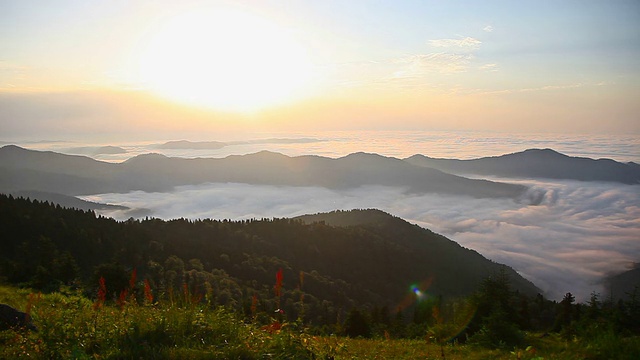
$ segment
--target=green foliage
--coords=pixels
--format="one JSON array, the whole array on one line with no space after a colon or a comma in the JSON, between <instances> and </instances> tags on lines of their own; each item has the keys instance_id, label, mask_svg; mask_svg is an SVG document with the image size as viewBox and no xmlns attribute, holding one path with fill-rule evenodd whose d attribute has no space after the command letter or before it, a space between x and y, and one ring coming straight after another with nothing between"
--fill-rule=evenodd
<instances>
[{"instance_id":1,"label":"green foliage","mask_svg":"<svg viewBox=\"0 0 640 360\"><path fill-rule=\"evenodd\" d=\"M272 333L244 323L237 315L223 308L211 309L204 306L182 307L161 304L154 306L127 305L121 309L109 306L95 310L91 301L78 294L68 295L53 293L34 300L31 305L31 315L39 330L34 332L8 330L0 333L0 358L11 359L23 356L28 352L30 357L42 359L95 358L229 358L258 359L266 356L284 359L312 359L314 354L309 345L309 336L285 329ZM0 297L1 303L11 299ZM10 292L1 291L2 296Z\"/></svg>"},{"instance_id":2,"label":"green foliage","mask_svg":"<svg viewBox=\"0 0 640 360\"><path fill-rule=\"evenodd\" d=\"M484 280L472 300L475 304L477 310L468 330L471 342L478 345L489 348L500 348L505 349L523 345L524 335L521 331L518 325L517 297L511 289L509 278L504 271L500 271L499 273Z\"/></svg>"},{"instance_id":3,"label":"green foliage","mask_svg":"<svg viewBox=\"0 0 640 360\"><path fill-rule=\"evenodd\" d=\"M344 326L344 331L346 336L353 337L362 337L367 338L371 337L371 328L369 320L358 309L354 308L355 309L351 309L346 319Z\"/></svg>"},{"instance_id":4,"label":"green foliage","mask_svg":"<svg viewBox=\"0 0 640 360\"><path fill-rule=\"evenodd\" d=\"M365 309L400 303L410 293L409 284L417 279L427 284L424 290L436 295L467 295L498 265L448 239L379 211L367 210L330 214L354 223L344 227L337 227L320 222L307 224L298 219L270 219L239 221L191 220L181 219L169 221L154 219L118 221L96 216L94 212L60 208L48 203L8 197L0 194L0 229L3 234L3 251L0 255L0 273L9 283L32 287L45 292L56 291L63 286L79 287L92 296L97 295L98 278L105 278L107 286L106 301L116 300L128 285L130 271L136 268L140 281L147 280L156 299L162 298L179 305L185 299L184 292L211 305L223 305L248 315L253 294L259 298L258 312L274 311L273 274L282 268L285 281L279 298L287 320L292 321L300 317L313 326L335 326L338 316L347 319L347 311L355 306ZM379 334L387 330L400 337L408 334L403 323L372 325ZM404 310L403 319L410 319L411 305ZM131 291L141 299L140 284ZM534 287L519 277L523 289ZM301 272L305 277L304 287L297 281Z\"/></svg>"},{"instance_id":5,"label":"green foliage","mask_svg":"<svg viewBox=\"0 0 640 360\"><path fill-rule=\"evenodd\" d=\"M100 358L233 359L358 359L362 358L397 359L439 359L444 352L447 359L517 359L528 360L585 358L594 359L634 359L640 350L640 337L620 337L614 329L594 327L570 342L564 341L559 335L534 333L525 336L521 346L490 349L443 341L396 339L387 338L369 339L329 336L312 336L304 328L292 323L285 323L277 330L243 321L237 314L222 307L212 309L205 306L179 306L164 302L152 306L129 303L121 309L110 304L95 310L91 301L78 292L56 293L35 296L28 291L0 285L0 302L11 304L23 310L29 308L38 332L16 329L0 331L0 359L30 358L37 359L96 359ZM432 334L439 339L448 339L450 323L442 322L442 328L432 327Z\"/></svg>"},{"instance_id":6,"label":"green foliage","mask_svg":"<svg viewBox=\"0 0 640 360\"><path fill-rule=\"evenodd\" d=\"M176 358L185 359L228 358L252 359L263 358L295 359L408 358L517 358L522 359L561 358L625 359L640 352L640 300L636 290L620 302L602 301L594 293L587 304L576 304L571 292L559 303L546 300L540 293L533 299L515 288L511 270L494 263L492 276L477 280L477 291L468 298L438 296L438 290L451 295L475 287L473 278L438 281L424 274L460 274L460 269L440 260L459 255L458 246L447 239L376 211L370 218L367 211L347 213L347 226L341 229L321 222L307 225L298 220L200 221L151 219L119 223L90 213L0 196L0 228L7 239L0 257L0 281L35 287L46 295L32 295L29 290L0 286L0 301L30 314L39 332L12 329L0 332L0 358ZM479 268L487 261L478 255L465 258ZM399 279L425 279L410 287ZM343 214L335 213L329 217L340 220ZM389 304L402 304L391 310ZM329 334L349 335L344 338Z\"/></svg>"},{"instance_id":7,"label":"green foliage","mask_svg":"<svg viewBox=\"0 0 640 360\"><path fill-rule=\"evenodd\" d=\"M509 321L507 315L502 309L498 307L492 311L490 315L484 318L482 328L471 337L471 342L478 345L489 348L494 348L509 349L515 346L522 346L524 343L524 335L515 324Z\"/></svg>"}]
</instances>

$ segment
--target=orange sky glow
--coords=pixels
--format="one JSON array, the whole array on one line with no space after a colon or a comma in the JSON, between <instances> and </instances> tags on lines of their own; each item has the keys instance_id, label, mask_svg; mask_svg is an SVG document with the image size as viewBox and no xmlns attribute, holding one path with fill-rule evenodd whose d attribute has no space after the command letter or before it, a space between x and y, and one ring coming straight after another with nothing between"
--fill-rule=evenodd
<instances>
[{"instance_id":1,"label":"orange sky glow","mask_svg":"<svg viewBox=\"0 0 640 360\"><path fill-rule=\"evenodd\" d=\"M114 131L126 126L134 131L181 131L204 132L252 128L262 130L467 130L593 133L640 133L640 76L640 27L634 16L640 8L634 1L607 3L596 1L556 4L486 2L428 2L402 4L389 1L322 2L262 1L135 1L94 4L67 0L54 3L30 1L3 4L0 29L0 125L6 137L27 137L35 132L65 129L71 132Z\"/></svg>"}]
</instances>

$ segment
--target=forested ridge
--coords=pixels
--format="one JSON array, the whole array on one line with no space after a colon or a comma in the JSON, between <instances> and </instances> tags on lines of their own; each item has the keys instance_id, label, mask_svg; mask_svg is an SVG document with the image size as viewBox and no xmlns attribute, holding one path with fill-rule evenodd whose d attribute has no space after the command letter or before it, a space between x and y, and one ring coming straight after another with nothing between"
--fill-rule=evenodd
<instances>
[{"instance_id":1,"label":"forested ridge","mask_svg":"<svg viewBox=\"0 0 640 360\"><path fill-rule=\"evenodd\" d=\"M498 272L501 266L443 237L376 210L369 210L333 213L346 219L354 216L378 221L347 227L335 227L322 222L306 224L300 219L266 219L241 221L195 220L178 219L169 221L155 219L118 221L98 216L90 211L67 209L47 203L3 196L1 209L4 246L2 265L4 277L12 283L22 283L45 289L55 289L60 285L79 281L85 287L95 286L99 271L121 273L119 284L124 284L125 272L135 268L143 277L148 277L158 291L167 291L168 286L179 288L185 280L202 292L211 285L218 302L225 305L240 306L255 291L268 291L273 282L273 274L282 268L285 275L285 290L294 292L301 271L305 276L303 291L308 294L307 302L312 303L315 297L333 313L337 308L348 309L356 305L386 305L392 308L410 292L410 285L415 282L429 282L429 290L433 295L450 297L469 295L485 277ZM538 289L508 268L521 290L533 295ZM451 259L464 256L454 263Z\"/></svg>"},{"instance_id":2,"label":"forested ridge","mask_svg":"<svg viewBox=\"0 0 640 360\"><path fill-rule=\"evenodd\" d=\"M428 334L437 341L471 341L491 347L523 345L525 331L557 332L569 338L582 332L607 330L606 334L632 335L640 332L640 302L635 292L625 301L614 302L594 293L588 304L577 304L569 291L561 303L545 299L535 286L504 265L496 264L442 236L377 210L340 211L291 219L227 220L148 219L119 222L88 211L62 208L49 203L0 195L0 226L3 250L0 256L0 281L44 291L77 291L94 300L103 281L106 301L117 304L126 292L143 302L148 291L156 301L194 301L213 308L221 306L269 325L276 308L284 321L299 321L319 333L337 333L352 336L383 336L421 338Z\"/></svg>"}]
</instances>

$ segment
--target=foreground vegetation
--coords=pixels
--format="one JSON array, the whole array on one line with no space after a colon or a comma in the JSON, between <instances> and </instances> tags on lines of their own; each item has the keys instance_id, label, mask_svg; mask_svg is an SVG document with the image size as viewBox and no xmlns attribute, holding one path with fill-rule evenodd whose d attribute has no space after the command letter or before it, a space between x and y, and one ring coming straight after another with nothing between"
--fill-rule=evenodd
<instances>
[{"instance_id":1,"label":"foreground vegetation","mask_svg":"<svg viewBox=\"0 0 640 360\"><path fill-rule=\"evenodd\" d=\"M307 224L300 220L200 221L147 219L118 222L87 212L0 195L0 228L3 250L0 254L0 300L28 314L39 331L11 327L0 315L0 358L84 359L159 358L194 359L391 359L635 359L640 352L640 292L637 288L624 297L603 299L595 292L587 303L577 303L570 292L559 302L546 299L509 268L495 264L441 236L377 211L335 212ZM323 220L344 222L342 226L330 225ZM467 264L465 272L458 264Z\"/></svg>"},{"instance_id":2,"label":"foreground vegetation","mask_svg":"<svg viewBox=\"0 0 640 360\"><path fill-rule=\"evenodd\" d=\"M276 313L263 325L256 317L247 319L223 307L212 307L203 302L195 304L189 298L171 303L163 301L158 303L149 298L141 302L129 297L124 303L110 302L102 303L100 297L93 301L75 292L43 294L35 294L28 290L3 285L0 289L0 303L6 303L29 312L37 331L14 328L0 332L0 358L7 359L23 358L46 359L120 359L125 358L214 359L634 359L640 351L640 337L620 337L609 329L598 329L590 334L575 334L569 337L561 333L544 334L536 333L524 334L522 346L488 347L477 341L464 344L453 341L437 341L437 326L433 327L418 339L399 339L383 336L369 339L332 335L313 335L313 330L304 326L302 322L280 322Z\"/></svg>"}]
</instances>

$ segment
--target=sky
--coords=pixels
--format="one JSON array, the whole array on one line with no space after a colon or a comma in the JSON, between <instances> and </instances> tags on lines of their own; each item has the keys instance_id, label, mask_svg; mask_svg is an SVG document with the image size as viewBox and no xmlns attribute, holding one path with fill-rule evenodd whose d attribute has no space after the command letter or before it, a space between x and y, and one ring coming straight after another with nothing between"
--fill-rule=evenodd
<instances>
[{"instance_id":1,"label":"sky","mask_svg":"<svg viewBox=\"0 0 640 360\"><path fill-rule=\"evenodd\" d=\"M336 130L466 130L475 131L640 134L640 3L636 1L384 1L380 0L326 1L180 1L146 0L78 1L0 0L0 139L81 138L98 133L104 136L149 138L162 134L190 134L195 137L249 130L289 131Z\"/></svg>"}]
</instances>

